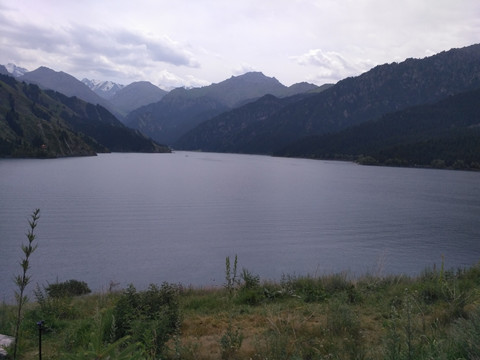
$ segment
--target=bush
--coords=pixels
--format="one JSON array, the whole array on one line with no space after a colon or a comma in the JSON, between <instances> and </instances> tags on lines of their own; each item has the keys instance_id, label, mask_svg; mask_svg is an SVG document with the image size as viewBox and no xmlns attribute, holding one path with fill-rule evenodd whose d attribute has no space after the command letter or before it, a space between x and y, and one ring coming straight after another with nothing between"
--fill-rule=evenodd
<instances>
[{"instance_id":1,"label":"bush","mask_svg":"<svg viewBox=\"0 0 480 360\"><path fill-rule=\"evenodd\" d=\"M137 292L134 286L130 285L121 296L116 305L113 312L116 326L115 333L115 339L120 339L126 336L130 336L133 342L141 342L147 351L153 358L165 352L165 348L168 341L178 328L180 321L178 294L178 289L173 285L167 283L163 283L160 288L152 283L147 290L143 292Z\"/></svg>"},{"instance_id":2,"label":"bush","mask_svg":"<svg viewBox=\"0 0 480 360\"><path fill-rule=\"evenodd\" d=\"M260 277L251 273L250 271L244 268L241 274L242 283L237 295L236 302L240 304L255 305L259 304L263 300L265 299L265 294L263 290L260 285Z\"/></svg>"},{"instance_id":3,"label":"bush","mask_svg":"<svg viewBox=\"0 0 480 360\"><path fill-rule=\"evenodd\" d=\"M309 303L314 302L320 302L326 299L326 293L323 285L318 278L308 277L283 276L281 281L281 285L285 292L298 297L302 298L305 302Z\"/></svg>"},{"instance_id":4,"label":"bush","mask_svg":"<svg viewBox=\"0 0 480 360\"><path fill-rule=\"evenodd\" d=\"M92 292L86 283L82 281L72 280L68 280L68 281L60 283L49 284L45 289L48 295L53 298L57 298L78 296L87 294Z\"/></svg>"}]
</instances>

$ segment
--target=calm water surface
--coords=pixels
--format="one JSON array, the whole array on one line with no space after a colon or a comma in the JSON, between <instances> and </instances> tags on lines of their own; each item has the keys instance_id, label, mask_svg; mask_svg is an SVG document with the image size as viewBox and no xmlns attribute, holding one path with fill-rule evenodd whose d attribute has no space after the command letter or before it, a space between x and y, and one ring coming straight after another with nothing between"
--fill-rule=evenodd
<instances>
[{"instance_id":1,"label":"calm water surface","mask_svg":"<svg viewBox=\"0 0 480 360\"><path fill-rule=\"evenodd\" d=\"M378 274L404 273L413 275L440 262L443 254L447 267L469 266L480 261L480 174L471 172L358 166L351 163L226 154L178 152L173 154L106 154L95 157L42 160L0 160L0 300L10 298L13 291L12 276L20 272L21 244L25 239L28 217L34 208L41 208L41 217L37 230L38 249L32 256L31 272L33 284L76 279L86 281L93 290L107 289L110 282L119 282L121 287L133 282L137 288L165 281L202 286L222 286L224 279L225 257L238 254L239 264L264 279L279 280L282 274L320 274L346 271L358 275L368 272Z\"/></svg>"}]
</instances>

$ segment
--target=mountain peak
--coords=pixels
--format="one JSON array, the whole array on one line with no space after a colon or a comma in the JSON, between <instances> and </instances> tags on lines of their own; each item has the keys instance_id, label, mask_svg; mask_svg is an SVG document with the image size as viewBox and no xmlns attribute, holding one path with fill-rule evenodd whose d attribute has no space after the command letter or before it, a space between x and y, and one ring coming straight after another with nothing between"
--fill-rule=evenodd
<instances>
[{"instance_id":1,"label":"mountain peak","mask_svg":"<svg viewBox=\"0 0 480 360\"><path fill-rule=\"evenodd\" d=\"M24 68L16 66L16 65L12 63L8 63L5 67L10 74L15 77L18 77L24 75L28 70Z\"/></svg>"},{"instance_id":2,"label":"mountain peak","mask_svg":"<svg viewBox=\"0 0 480 360\"><path fill-rule=\"evenodd\" d=\"M81 81L86 85L98 95L105 99L110 99L114 97L116 93L124 87L124 85L120 84L110 81L104 81L93 79L89 79L85 78Z\"/></svg>"},{"instance_id":3,"label":"mountain peak","mask_svg":"<svg viewBox=\"0 0 480 360\"><path fill-rule=\"evenodd\" d=\"M253 72L248 72L241 75L236 76L232 76L229 80L240 80L248 82L259 82L272 81L277 83L281 83L274 77L269 77L265 75L261 72L251 71Z\"/></svg>"}]
</instances>

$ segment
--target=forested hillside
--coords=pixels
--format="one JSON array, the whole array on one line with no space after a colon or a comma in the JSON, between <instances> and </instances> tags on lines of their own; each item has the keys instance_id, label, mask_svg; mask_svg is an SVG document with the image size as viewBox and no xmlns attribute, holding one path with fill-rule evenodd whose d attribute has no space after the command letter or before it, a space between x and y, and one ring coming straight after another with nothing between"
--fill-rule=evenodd
<instances>
[{"instance_id":1,"label":"forested hillside","mask_svg":"<svg viewBox=\"0 0 480 360\"><path fill-rule=\"evenodd\" d=\"M455 95L434 104L417 106L385 115L378 120L370 121L334 134L319 136L315 136L302 140L275 153L280 156L308 157L312 158L357 160L364 163L409 166L424 166L480 169L480 88L475 90Z\"/></svg>"},{"instance_id":2,"label":"forested hillside","mask_svg":"<svg viewBox=\"0 0 480 360\"><path fill-rule=\"evenodd\" d=\"M44 91L34 84L20 83L10 76L0 75L0 156L25 157L47 157L93 155L99 152L122 151L168 152L168 148L158 145L137 131L129 129L122 124L107 110L101 106L87 103L75 97L68 97L55 91Z\"/></svg>"}]
</instances>

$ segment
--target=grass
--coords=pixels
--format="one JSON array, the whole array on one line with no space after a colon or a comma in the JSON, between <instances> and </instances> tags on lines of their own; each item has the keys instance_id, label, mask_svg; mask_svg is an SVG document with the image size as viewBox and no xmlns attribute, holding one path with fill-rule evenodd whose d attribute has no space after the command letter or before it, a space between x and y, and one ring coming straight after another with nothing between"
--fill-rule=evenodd
<instances>
[{"instance_id":1,"label":"grass","mask_svg":"<svg viewBox=\"0 0 480 360\"><path fill-rule=\"evenodd\" d=\"M123 293L115 292L51 299L51 306L41 306L37 303L27 303L22 330L24 335L19 347L20 359L38 359L38 334L36 322L44 318L47 329L43 336L43 359L64 359L95 358L91 355L111 351L111 359L122 358L202 359L407 359L474 359L480 356L480 265L454 271L430 269L416 277L398 276L365 276L353 279L345 274L335 274L318 277L302 277L284 276L279 283L257 281L253 274L248 274L253 281L241 281L233 288L191 288L175 285L180 317L177 330L169 338L161 355L148 353L142 343L132 343L130 338L125 338L114 348L110 346L115 341L107 336L112 326L111 316ZM11 334L14 317L14 307L3 303L0 307L0 333Z\"/></svg>"}]
</instances>

